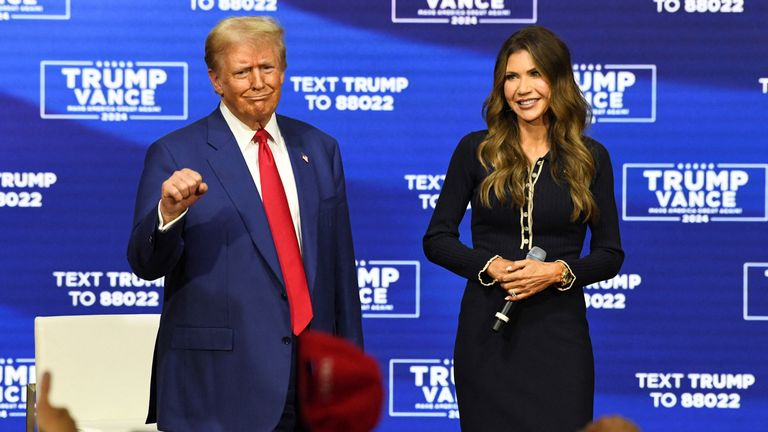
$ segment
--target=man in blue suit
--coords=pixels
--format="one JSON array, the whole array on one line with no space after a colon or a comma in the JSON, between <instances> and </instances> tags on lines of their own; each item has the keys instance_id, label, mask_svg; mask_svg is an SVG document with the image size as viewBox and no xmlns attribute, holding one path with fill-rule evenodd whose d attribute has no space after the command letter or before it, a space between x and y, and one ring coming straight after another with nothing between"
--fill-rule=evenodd
<instances>
[{"instance_id":1,"label":"man in blue suit","mask_svg":"<svg viewBox=\"0 0 768 432\"><path fill-rule=\"evenodd\" d=\"M332 137L303 122L275 114L286 66L283 30L273 19L262 17L236 17L223 20L207 36L205 57L214 90L221 96L221 103L209 116L159 139L148 150L136 200L134 224L128 247L128 259L134 272L145 280L165 277L164 302L155 351L148 423L156 421L160 430L220 432L292 430L300 429L296 400L295 372L297 335L309 327L346 338L362 347L361 315L343 170L337 142ZM270 160L282 199L285 229L281 229L265 193L273 190L276 182L264 177L264 160ZM285 241L293 245L294 259L284 257ZM290 287L298 281L298 292Z\"/></svg>"}]
</instances>

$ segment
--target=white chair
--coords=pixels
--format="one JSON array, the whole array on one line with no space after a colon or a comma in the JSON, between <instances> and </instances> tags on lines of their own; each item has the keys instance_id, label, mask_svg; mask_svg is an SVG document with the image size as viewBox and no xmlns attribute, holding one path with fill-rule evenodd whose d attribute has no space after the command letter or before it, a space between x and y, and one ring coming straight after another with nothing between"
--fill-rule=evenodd
<instances>
[{"instance_id":1,"label":"white chair","mask_svg":"<svg viewBox=\"0 0 768 432\"><path fill-rule=\"evenodd\" d=\"M66 407L82 431L125 432L156 431L156 425L144 425L148 405L153 349L159 322L159 315L96 315L35 317L35 358L37 383L41 380L43 372L50 371L52 376L50 400L53 405ZM28 431L32 420L28 418Z\"/></svg>"}]
</instances>

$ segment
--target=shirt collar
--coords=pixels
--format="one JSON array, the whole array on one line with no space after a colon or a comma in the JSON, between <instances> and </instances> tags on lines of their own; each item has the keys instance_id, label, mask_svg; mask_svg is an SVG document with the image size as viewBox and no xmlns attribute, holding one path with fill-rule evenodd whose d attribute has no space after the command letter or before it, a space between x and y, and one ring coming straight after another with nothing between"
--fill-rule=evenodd
<instances>
[{"instance_id":1,"label":"shirt collar","mask_svg":"<svg viewBox=\"0 0 768 432\"><path fill-rule=\"evenodd\" d=\"M256 131L251 128L236 117L222 101L220 104L220 110L226 122L234 136L238 146L242 149L250 143ZM279 149L283 149L283 140L277 122L275 113L273 113L264 128L270 134L271 140L276 144Z\"/></svg>"}]
</instances>

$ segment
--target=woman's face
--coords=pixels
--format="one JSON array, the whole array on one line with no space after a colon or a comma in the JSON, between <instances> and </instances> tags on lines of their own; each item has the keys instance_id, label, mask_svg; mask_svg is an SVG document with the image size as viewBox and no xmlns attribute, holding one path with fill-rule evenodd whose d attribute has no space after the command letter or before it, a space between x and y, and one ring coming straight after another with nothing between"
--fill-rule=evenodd
<instances>
[{"instance_id":1,"label":"woman's face","mask_svg":"<svg viewBox=\"0 0 768 432\"><path fill-rule=\"evenodd\" d=\"M546 119L545 114L549 108L551 91L549 83L538 69L529 53L524 50L514 52L508 57L505 74L504 91L505 98L511 108L517 116L520 123L526 123L530 125L544 125Z\"/></svg>"}]
</instances>

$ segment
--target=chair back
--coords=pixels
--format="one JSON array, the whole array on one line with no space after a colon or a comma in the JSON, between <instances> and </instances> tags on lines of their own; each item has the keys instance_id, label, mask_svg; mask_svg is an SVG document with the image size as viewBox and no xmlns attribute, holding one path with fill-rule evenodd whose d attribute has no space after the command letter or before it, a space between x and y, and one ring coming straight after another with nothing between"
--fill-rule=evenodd
<instances>
[{"instance_id":1,"label":"chair back","mask_svg":"<svg viewBox=\"0 0 768 432\"><path fill-rule=\"evenodd\" d=\"M44 371L52 373L50 400L53 405L66 407L81 428L91 425L110 425L109 430L135 430L145 422L148 406L153 349L159 324L159 314L135 314L131 315L92 315L36 317L34 326L36 374L38 383Z\"/></svg>"}]
</instances>

